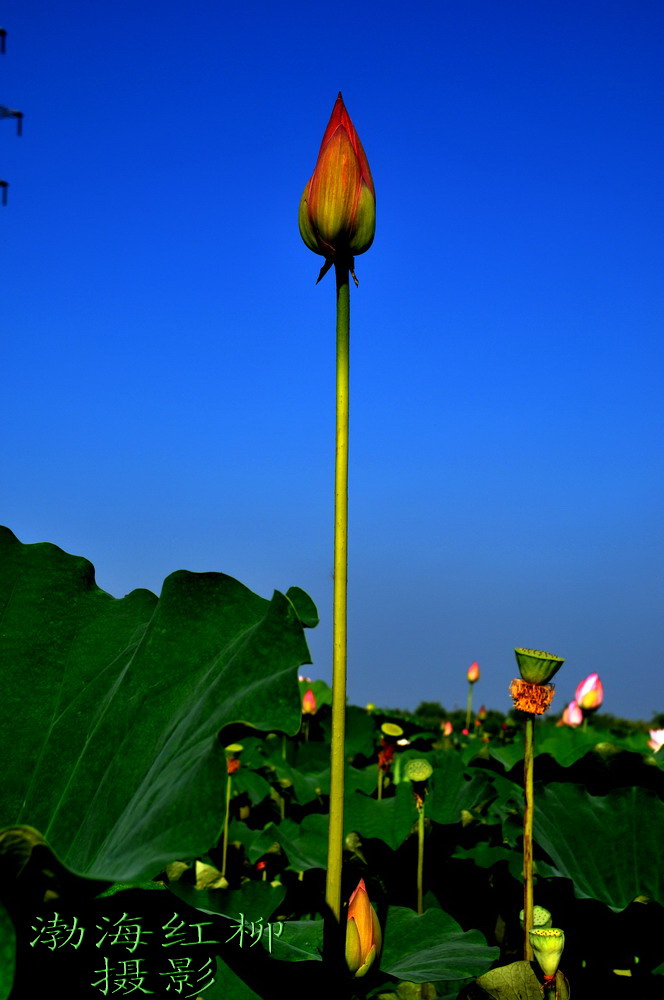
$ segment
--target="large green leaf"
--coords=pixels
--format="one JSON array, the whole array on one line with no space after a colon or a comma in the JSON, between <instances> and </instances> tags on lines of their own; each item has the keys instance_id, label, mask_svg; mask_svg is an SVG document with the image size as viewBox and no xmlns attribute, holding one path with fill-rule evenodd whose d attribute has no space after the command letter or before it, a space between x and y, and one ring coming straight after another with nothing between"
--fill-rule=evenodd
<instances>
[{"instance_id":1,"label":"large green leaf","mask_svg":"<svg viewBox=\"0 0 664 1000\"><path fill-rule=\"evenodd\" d=\"M202 854L217 838L223 822L225 758L216 734L229 723L242 721L261 729L296 733L301 721L296 667L310 660L302 625L313 623L315 610L309 598L296 587L267 601L225 574L177 572L166 578L160 598L143 589L118 600L96 587L92 564L48 544L22 545L8 529L0 529L0 653L5 669L0 707L0 825L26 824L41 830L61 860L78 874L115 881L139 880L155 874L170 860Z\"/></svg>"},{"instance_id":2,"label":"large green leaf","mask_svg":"<svg viewBox=\"0 0 664 1000\"><path fill-rule=\"evenodd\" d=\"M305 921L289 921L283 922L281 935L274 938L272 946L272 956L276 959L283 961L299 962L304 961L321 961L322 957L323 937L323 920Z\"/></svg>"},{"instance_id":3,"label":"large green leaf","mask_svg":"<svg viewBox=\"0 0 664 1000\"><path fill-rule=\"evenodd\" d=\"M430 792L426 799L425 812L432 819L441 825L460 822L462 809L469 811L474 807L490 792L492 798L495 794L490 787L489 775L477 768L471 770L469 778L459 755L452 751L440 751L434 757L434 771L429 783L431 787Z\"/></svg>"},{"instance_id":4,"label":"large green leaf","mask_svg":"<svg viewBox=\"0 0 664 1000\"><path fill-rule=\"evenodd\" d=\"M459 1000L484 1000L489 997L498 1000L541 1000L544 995L542 986L532 963L524 961L518 961L505 966L500 966L487 972L474 982L463 989L459 996ZM558 1000L569 1000L570 994L569 986L563 972L557 971L554 995Z\"/></svg>"},{"instance_id":5,"label":"large green leaf","mask_svg":"<svg viewBox=\"0 0 664 1000\"><path fill-rule=\"evenodd\" d=\"M462 980L485 971L499 955L499 948L487 946L484 936L477 930L464 932L452 917L441 909L433 908L420 915L407 908L391 906L388 911L383 950L380 963L381 970L400 979L416 982L431 982L441 980Z\"/></svg>"},{"instance_id":6,"label":"large green leaf","mask_svg":"<svg viewBox=\"0 0 664 1000\"><path fill-rule=\"evenodd\" d=\"M226 917L230 920L237 920L242 913L246 921L258 921L261 917L266 924L284 900L286 891L282 885L274 885L261 881L247 881L240 890L222 889L197 889L182 880L170 883L170 890L179 898L192 907L203 912Z\"/></svg>"},{"instance_id":7,"label":"large green leaf","mask_svg":"<svg viewBox=\"0 0 664 1000\"><path fill-rule=\"evenodd\" d=\"M313 868L325 868L327 864L327 853L329 816L319 814L309 814L299 824L289 819L285 819L278 825L273 825L269 827L274 837L282 846L288 858L290 867L301 872Z\"/></svg>"},{"instance_id":8,"label":"large green leaf","mask_svg":"<svg viewBox=\"0 0 664 1000\"><path fill-rule=\"evenodd\" d=\"M205 1000L259 1000L259 995L251 989L249 985L226 964L221 957L216 956L216 966L214 973L214 982L206 988L204 994Z\"/></svg>"},{"instance_id":9,"label":"large green leaf","mask_svg":"<svg viewBox=\"0 0 664 1000\"><path fill-rule=\"evenodd\" d=\"M395 796L378 800L356 791L345 797L344 836L353 831L365 838L379 838L396 851L410 833L417 816L412 786L407 782L397 784Z\"/></svg>"},{"instance_id":10,"label":"large green leaf","mask_svg":"<svg viewBox=\"0 0 664 1000\"><path fill-rule=\"evenodd\" d=\"M623 737L617 737L608 731L591 727L587 729L574 729L569 727L537 726L535 730L534 752L536 756L549 753L562 767L568 767L596 748L609 745L619 749L642 752L646 749L643 735L638 733ZM520 735L510 744L491 743L489 751L490 755L500 762L508 771L524 757L524 738Z\"/></svg>"},{"instance_id":11,"label":"large green leaf","mask_svg":"<svg viewBox=\"0 0 664 1000\"><path fill-rule=\"evenodd\" d=\"M537 786L534 819L534 838L553 860L555 873L573 880L576 896L600 900L615 910L622 910L638 895L646 895L664 905L664 803L654 793L639 787L620 788L604 796L591 796L578 784L552 783L546 786Z\"/></svg>"},{"instance_id":12,"label":"large green leaf","mask_svg":"<svg viewBox=\"0 0 664 1000\"><path fill-rule=\"evenodd\" d=\"M13 923L2 903L0 903L0 1000L7 1000L11 992L14 979L15 967L16 937Z\"/></svg>"}]
</instances>

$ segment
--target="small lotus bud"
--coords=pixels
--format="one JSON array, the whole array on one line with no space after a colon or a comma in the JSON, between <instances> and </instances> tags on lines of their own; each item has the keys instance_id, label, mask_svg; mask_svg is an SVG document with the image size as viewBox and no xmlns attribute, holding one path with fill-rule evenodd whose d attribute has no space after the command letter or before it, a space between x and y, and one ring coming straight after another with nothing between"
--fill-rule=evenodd
<instances>
[{"instance_id":1,"label":"small lotus bud","mask_svg":"<svg viewBox=\"0 0 664 1000\"><path fill-rule=\"evenodd\" d=\"M602 683L597 673L592 673L583 681L578 685L575 694L575 700L581 709L586 712L594 711L601 706L603 699L603 688Z\"/></svg>"},{"instance_id":2,"label":"small lotus bud","mask_svg":"<svg viewBox=\"0 0 664 1000\"><path fill-rule=\"evenodd\" d=\"M664 745L664 728L659 730L649 730L650 740L648 741L648 745L656 754Z\"/></svg>"},{"instance_id":3,"label":"small lotus bud","mask_svg":"<svg viewBox=\"0 0 664 1000\"><path fill-rule=\"evenodd\" d=\"M580 725L583 721L583 714L581 709L575 700L573 700L564 708L561 719L561 724L569 726L573 728Z\"/></svg>"},{"instance_id":4,"label":"small lotus bud","mask_svg":"<svg viewBox=\"0 0 664 1000\"><path fill-rule=\"evenodd\" d=\"M310 687L304 694L302 698L302 714L316 714L317 710L317 702L313 691Z\"/></svg>"},{"instance_id":5,"label":"small lotus bud","mask_svg":"<svg viewBox=\"0 0 664 1000\"><path fill-rule=\"evenodd\" d=\"M529 683L536 684L547 684L562 665L565 659L549 653L532 649L516 648L515 652L518 666L522 679Z\"/></svg>"},{"instance_id":6,"label":"small lotus bud","mask_svg":"<svg viewBox=\"0 0 664 1000\"><path fill-rule=\"evenodd\" d=\"M545 976L550 977L555 976L557 971L564 946L564 932L558 928L545 928L541 927L532 929L529 934L530 942L537 960Z\"/></svg>"},{"instance_id":7,"label":"small lotus bud","mask_svg":"<svg viewBox=\"0 0 664 1000\"><path fill-rule=\"evenodd\" d=\"M480 671L478 662L473 662L468 669L467 674L467 679L471 684L475 683L479 680L480 676Z\"/></svg>"}]
</instances>

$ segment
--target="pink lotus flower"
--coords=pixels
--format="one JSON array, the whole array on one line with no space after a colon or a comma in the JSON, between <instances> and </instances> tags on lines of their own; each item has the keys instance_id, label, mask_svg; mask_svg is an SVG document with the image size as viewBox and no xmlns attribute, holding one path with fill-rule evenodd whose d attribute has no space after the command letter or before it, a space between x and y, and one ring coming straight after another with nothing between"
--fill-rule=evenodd
<instances>
[{"instance_id":1,"label":"pink lotus flower","mask_svg":"<svg viewBox=\"0 0 664 1000\"><path fill-rule=\"evenodd\" d=\"M478 681L480 677L480 671L478 662L473 662L468 669L467 674L467 678L470 683L474 683Z\"/></svg>"},{"instance_id":2,"label":"pink lotus flower","mask_svg":"<svg viewBox=\"0 0 664 1000\"><path fill-rule=\"evenodd\" d=\"M580 709L586 712L595 710L600 707L603 701L603 686L597 673L593 673L578 685L575 694L575 699Z\"/></svg>"},{"instance_id":3,"label":"pink lotus flower","mask_svg":"<svg viewBox=\"0 0 664 1000\"><path fill-rule=\"evenodd\" d=\"M446 720L444 724L441 723L441 726L444 736L448 737L452 734L453 730L453 726L450 720Z\"/></svg>"},{"instance_id":4,"label":"pink lotus flower","mask_svg":"<svg viewBox=\"0 0 664 1000\"><path fill-rule=\"evenodd\" d=\"M659 730L650 730L649 734L651 738L648 742L648 746L655 752L658 752L664 745L664 728Z\"/></svg>"},{"instance_id":5,"label":"pink lotus flower","mask_svg":"<svg viewBox=\"0 0 664 1000\"><path fill-rule=\"evenodd\" d=\"M572 700L565 708L562 714L561 723L573 727L580 725L583 721L583 713L576 700Z\"/></svg>"}]
</instances>

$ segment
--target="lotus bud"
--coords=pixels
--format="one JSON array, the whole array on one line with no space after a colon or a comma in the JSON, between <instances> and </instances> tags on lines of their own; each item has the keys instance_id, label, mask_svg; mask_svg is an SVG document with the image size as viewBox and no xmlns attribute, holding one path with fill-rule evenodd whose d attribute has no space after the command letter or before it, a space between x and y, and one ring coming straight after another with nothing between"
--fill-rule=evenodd
<instances>
[{"instance_id":1,"label":"lotus bud","mask_svg":"<svg viewBox=\"0 0 664 1000\"><path fill-rule=\"evenodd\" d=\"M361 879L350 898L348 907L345 954L348 970L357 978L364 976L380 953L382 937L380 925L378 918L370 902L363 879Z\"/></svg>"},{"instance_id":2,"label":"lotus bud","mask_svg":"<svg viewBox=\"0 0 664 1000\"><path fill-rule=\"evenodd\" d=\"M452 734L453 730L453 726L450 720L446 720L443 724L441 721L441 726L444 736L448 737Z\"/></svg>"},{"instance_id":3,"label":"lotus bud","mask_svg":"<svg viewBox=\"0 0 664 1000\"><path fill-rule=\"evenodd\" d=\"M562 666L564 659L542 651L532 649L516 648L515 652L520 675L526 682L534 684L546 684Z\"/></svg>"},{"instance_id":4,"label":"lotus bud","mask_svg":"<svg viewBox=\"0 0 664 1000\"><path fill-rule=\"evenodd\" d=\"M479 680L480 676L480 671L478 662L473 662L468 669L467 674L467 679L471 684L475 683Z\"/></svg>"},{"instance_id":5,"label":"lotus bud","mask_svg":"<svg viewBox=\"0 0 664 1000\"><path fill-rule=\"evenodd\" d=\"M580 708L585 712L593 711L601 706L603 699L603 688L602 683L597 673L593 673L583 680L578 686L575 693L575 699Z\"/></svg>"},{"instance_id":6,"label":"lotus bud","mask_svg":"<svg viewBox=\"0 0 664 1000\"><path fill-rule=\"evenodd\" d=\"M302 698L302 713L314 715L317 711L317 702L313 691L310 687L304 694Z\"/></svg>"},{"instance_id":7,"label":"lotus bud","mask_svg":"<svg viewBox=\"0 0 664 1000\"><path fill-rule=\"evenodd\" d=\"M561 724L567 725L571 727L579 726L583 721L583 714L580 707L574 699L564 708L561 719Z\"/></svg>"},{"instance_id":8,"label":"lotus bud","mask_svg":"<svg viewBox=\"0 0 664 1000\"><path fill-rule=\"evenodd\" d=\"M541 927L532 929L529 933L530 942L534 953L542 971L546 977L554 977L557 971L564 946L564 932L558 928L545 928Z\"/></svg>"},{"instance_id":9,"label":"lotus bud","mask_svg":"<svg viewBox=\"0 0 664 1000\"><path fill-rule=\"evenodd\" d=\"M659 730L649 730L649 734L651 738L648 742L648 746L655 752L658 752L664 744L664 728Z\"/></svg>"},{"instance_id":10,"label":"lotus bud","mask_svg":"<svg viewBox=\"0 0 664 1000\"><path fill-rule=\"evenodd\" d=\"M375 190L367 158L359 138L339 93L323 138L314 172L304 190L299 209L299 228L303 241L314 252L325 257L328 262L321 275L337 260L352 266L353 256L365 252L372 245L375 229Z\"/></svg>"}]
</instances>

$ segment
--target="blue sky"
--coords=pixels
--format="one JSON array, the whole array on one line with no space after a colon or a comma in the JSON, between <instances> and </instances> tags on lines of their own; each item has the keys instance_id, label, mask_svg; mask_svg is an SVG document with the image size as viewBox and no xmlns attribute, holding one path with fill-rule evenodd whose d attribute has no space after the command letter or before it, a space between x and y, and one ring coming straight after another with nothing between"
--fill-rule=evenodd
<instances>
[{"instance_id":1,"label":"blue sky","mask_svg":"<svg viewBox=\"0 0 664 1000\"><path fill-rule=\"evenodd\" d=\"M422 699L463 706L469 662L480 661L476 701L507 711L516 644L565 655L553 707L561 709L583 677L596 670L604 680L606 711L645 720L664 709L662 608L664 549L662 522L664 159L664 7L661 3L459 0L407 4L358 0L346 8L300 2L95 2L6 0L0 14L9 38L0 65L0 102L26 113L22 139L11 120L0 121L0 175L10 182L8 206L0 210L2 521L24 542L51 541L94 562L99 585L118 597L141 585L156 591L174 569L226 571L265 596L298 584L317 601L322 624L308 635L315 677L330 679L334 391L334 277L314 285L320 262L299 239L296 210L339 89L367 152L377 191L377 232L373 247L356 261L360 287L352 290L349 614L349 700L413 709Z\"/></svg>"}]
</instances>

